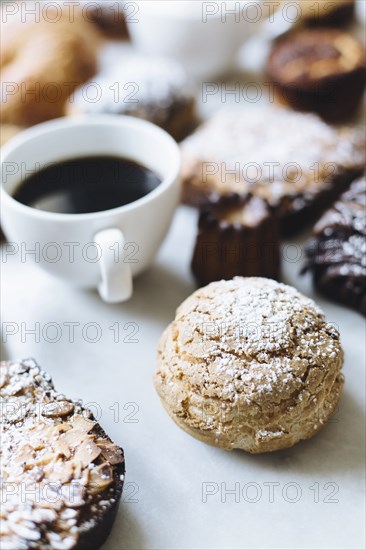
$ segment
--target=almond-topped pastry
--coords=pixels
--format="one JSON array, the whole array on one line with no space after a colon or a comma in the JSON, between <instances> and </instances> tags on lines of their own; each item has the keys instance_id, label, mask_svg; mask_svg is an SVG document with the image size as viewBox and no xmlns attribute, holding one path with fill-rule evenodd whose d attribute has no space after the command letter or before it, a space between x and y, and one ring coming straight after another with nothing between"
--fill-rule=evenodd
<instances>
[{"instance_id":1,"label":"almond-topped pastry","mask_svg":"<svg viewBox=\"0 0 366 550\"><path fill-rule=\"evenodd\" d=\"M333 324L328 324L322 311L310 300L291 287L269 279L253 277L236 277L232 280L215 282L196 291L178 307L175 319L167 328L161 337L158 349L158 366L154 380L156 389L168 413L177 424L191 435L205 442L228 450L241 449L254 453L273 451L290 447L301 440L310 438L324 426L337 405L344 383L342 374L343 354L338 333Z\"/></svg>"},{"instance_id":2,"label":"almond-topped pastry","mask_svg":"<svg viewBox=\"0 0 366 550\"><path fill-rule=\"evenodd\" d=\"M301 229L334 201L353 179L362 174L365 155L365 137L362 131L349 127L333 128L313 114L296 113L288 109L272 106L259 106L253 109L233 108L219 112L201 126L181 144L182 160L183 198L186 202L196 205L202 204L211 193L215 192L222 196L235 192L241 195L249 192L267 202L280 219L283 231L289 235Z\"/></svg>"},{"instance_id":3,"label":"almond-topped pastry","mask_svg":"<svg viewBox=\"0 0 366 550\"><path fill-rule=\"evenodd\" d=\"M363 178L353 183L350 188L340 198L321 218L314 227L313 235L307 244L306 251L308 259L307 269L311 270L316 287L325 295L332 299L356 310L366 316L366 182Z\"/></svg>"},{"instance_id":4,"label":"almond-topped pastry","mask_svg":"<svg viewBox=\"0 0 366 550\"><path fill-rule=\"evenodd\" d=\"M123 450L113 443L87 409L78 401L73 401L55 390L50 377L31 358L18 362L1 362L0 394L1 402L1 550L78 550L97 549L104 543L112 527L122 492L125 471Z\"/></svg>"},{"instance_id":5,"label":"almond-topped pastry","mask_svg":"<svg viewBox=\"0 0 366 550\"><path fill-rule=\"evenodd\" d=\"M242 196L235 194L224 196L213 195L202 208L199 219L199 225L195 248L192 261L192 270L198 282L201 286L220 279L230 279L236 275L247 276L260 276L278 279L280 271L280 236L278 219L274 216L268 207L267 203L260 198L249 195Z\"/></svg>"},{"instance_id":6,"label":"almond-topped pastry","mask_svg":"<svg viewBox=\"0 0 366 550\"><path fill-rule=\"evenodd\" d=\"M296 31L277 40L274 44L268 60L266 72L275 86L276 97L280 103L291 106L299 111L312 111L317 113L325 119L331 122L337 122L346 120L355 114L361 103L366 82L366 58L363 45L349 33L334 29L307 29Z\"/></svg>"}]
</instances>

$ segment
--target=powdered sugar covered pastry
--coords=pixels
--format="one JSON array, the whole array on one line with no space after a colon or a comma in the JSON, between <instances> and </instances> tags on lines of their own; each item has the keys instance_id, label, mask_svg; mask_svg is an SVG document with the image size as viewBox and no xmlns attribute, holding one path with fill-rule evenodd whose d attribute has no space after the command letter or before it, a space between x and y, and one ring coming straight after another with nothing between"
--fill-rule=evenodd
<instances>
[{"instance_id":1,"label":"powdered sugar covered pastry","mask_svg":"<svg viewBox=\"0 0 366 550\"><path fill-rule=\"evenodd\" d=\"M88 82L76 92L75 96L68 106L68 114L75 114L81 113L94 114L106 113L131 115L148 120L164 128L175 137L182 138L194 125L194 100L193 91L189 83L184 68L176 61L157 56L148 56L135 53L122 55L119 63L111 66Z\"/></svg>"},{"instance_id":2,"label":"powdered sugar covered pastry","mask_svg":"<svg viewBox=\"0 0 366 550\"><path fill-rule=\"evenodd\" d=\"M178 308L175 319L166 329L160 341L158 351L158 367L155 377L155 387L168 412L178 425L195 437L213 445L230 450L238 448L254 453L273 451L289 447L301 440L312 437L325 423L337 404L343 385L342 367L343 355L337 330L327 322L322 312L313 301L305 297L293 288L269 279L237 277L231 280L216 282L196 291Z\"/></svg>"},{"instance_id":3,"label":"powdered sugar covered pastry","mask_svg":"<svg viewBox=\"0 0 366 550\"><path fill-rule=\"evenodd\" d=\"M79 401L73 401L55 390L50 377L32 360L1 363L0 395L1 399L1 550L84 550L100 547L108 536L116 514L123 487L124 473L124 458L122 449L114 444Z\"/></svg>"},{"instance_id":4,"label":"powdered sugar covered pastry","mask_svg":"<svg viewBox=\"0 0 366 550\"><path fill-rule=\"evenodd\" d=\"M348 127L334 128L320 120L316 115L299 113L275 106L259 106L251 109L236 108L221 111L202 126L182 143L184 200L192 204L199 204L213 191L223 194L234 192L242 194L249 191L265 200L276 209L285 226L290 232L296 228L335 198L362 170L365 156L365 138L362 132Z\"/></svg>"}]
</instances>

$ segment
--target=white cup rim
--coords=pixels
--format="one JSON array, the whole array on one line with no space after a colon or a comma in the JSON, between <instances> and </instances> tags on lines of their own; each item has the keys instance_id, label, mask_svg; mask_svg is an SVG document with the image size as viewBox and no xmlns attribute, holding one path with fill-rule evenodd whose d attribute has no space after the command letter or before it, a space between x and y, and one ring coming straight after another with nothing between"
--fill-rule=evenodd
<instances>
[{"instance_id":1,"label":"white cup rim","mask_svg":"<svg viewBox=\"0 0 366 550\"><path fill-rule=\"evenodd\" d=\"M136 4L143 7L143 14L152 19L173 20L183 23L187 22L191 23L193 22L202 23L201 17L202 13L197 7L197 6L202 8L202 4L209 3L207 0L200 0L196 2L196 0L171 0L170 4L196 4L194 9L186 13L182 12L179 15L175 14L171 8L164 6L166 0L159 0L162 9L154 9L149 0L137 0ZM230 0L226 2L216 1L211 3L224 4L234 7L237 13L253 0ZM208 14L211 21L217 22L223 16L220 10L217 12ZM131 22L130 25L136 24L135 22ZM235 15L233 11L229 15ZM127 25L129 22L127 18Z\"/></svg>"},{"instance_id":2,"label":"white cup rim","mask_svg":"<svg viewBox=\"0 0 366 550\"><path fill-rule=\"evenodd\" d=\"M77 115L70 117L64 117L47 121L26 129L15 136L1 148L1 174L0 189L2 201L9 201L12 207L31 217L68 222L72 221L97 219L103 217L107 214L115 214L129 212L153 200L170 188L175 182L180 170L180 153L179 146L171 136L164 130L151 122L131 116L125 115L105 114L101 115ZM18 148L34 138L66 128L72 129L83 126L88 127L97 127L103 125L125 128L134 128L151 134L153 140L157 135L165 141L173 162L173 167L162 179L161 183L153 190L146 195L130 203L111 209L87 213L62 213L40 210L17 201L4 187L2 171L6 158Z\"/></svg>"}]
</instances>

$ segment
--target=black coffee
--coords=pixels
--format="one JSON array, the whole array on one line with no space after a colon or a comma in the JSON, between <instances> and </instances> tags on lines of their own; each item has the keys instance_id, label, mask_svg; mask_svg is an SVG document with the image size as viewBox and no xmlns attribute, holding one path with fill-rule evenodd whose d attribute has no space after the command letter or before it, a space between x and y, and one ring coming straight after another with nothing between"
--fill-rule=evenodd
<instances>
[{"instance_id":1,"label":"black coffee","mask_svg":"<svg viewBox=\"0 0 366 550\"><path fill-rule=\"evenodd\" d=\"M133 161L113 156L95 156L72 159L50 165L32 174L21 183L13 195L16 200L23 204L45 211L70 214L89 213L108 210L131 203L145 196L157 187L161 182L159 176L149 169Z\"/></svg>"}]
</instances>

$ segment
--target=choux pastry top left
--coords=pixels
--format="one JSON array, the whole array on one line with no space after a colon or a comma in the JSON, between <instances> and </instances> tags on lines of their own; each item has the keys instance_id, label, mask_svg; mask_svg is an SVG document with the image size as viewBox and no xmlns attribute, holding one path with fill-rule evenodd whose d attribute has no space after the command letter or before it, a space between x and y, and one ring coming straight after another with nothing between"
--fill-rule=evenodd
<instances>
[{"instance_id":1,"label":"choux pastry top left","mask_svg":"<svg viewBox=\"0 0 366 550\"><path fill-rule=\"evenodd\" d=\"M1 122L18 126L29 126L64 115L66 101L72 94L75 88L93 76L97 70L98 45L101 39L98 31L91 21L78 9L69 10L48 6L46 12L42 9L35 9L35 13L24 13L20 10L14 14L4 13L6 5L2 6L1 43Z\"/></svg>"}]
</instances>

